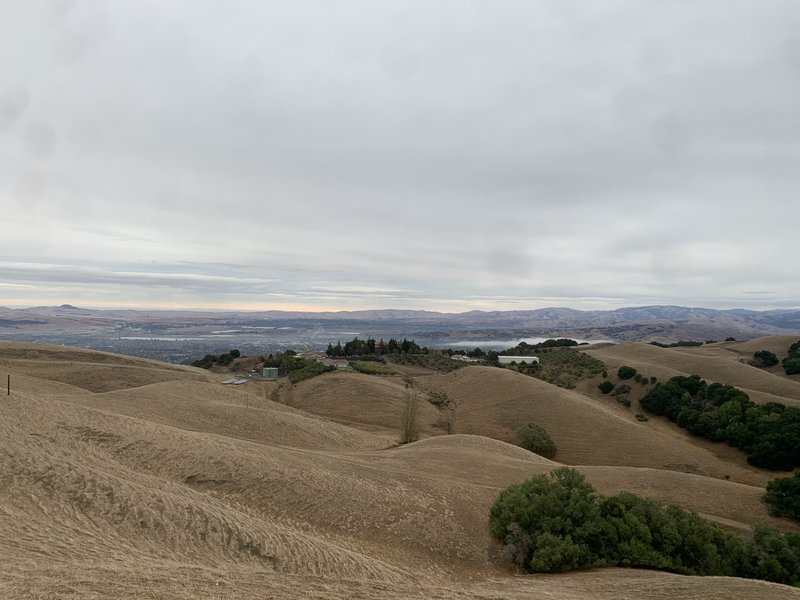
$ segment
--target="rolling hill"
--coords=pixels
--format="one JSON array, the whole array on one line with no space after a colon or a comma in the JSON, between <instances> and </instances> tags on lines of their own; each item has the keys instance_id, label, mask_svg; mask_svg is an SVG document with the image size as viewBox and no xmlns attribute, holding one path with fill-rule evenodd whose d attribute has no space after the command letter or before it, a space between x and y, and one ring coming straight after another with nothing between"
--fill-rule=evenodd
<instances>
[{"instance_id":1,"label":"rolling hill","mask_svg":"<svg viewBox=\"0 0 800 600\"><path fill-rule=\"evenodd\" d=\"M768 474L651 423L640 423L595 398L498 369L470 367L445 375L416 375L411 390L422 398L427 390L444 391L456 405L456 435L442 435L440 410L421 400L422 440L403 446L396 446L397 416L409 392L400 378L332 372L279 393L291 406L274 402L263 394L220 384L216 376L195 369L78 350L13 343L0 345L0 369L12 375L12 393L0 400L0 591L3 598L408 598L473 599L546 597L567 600L578 598L800 598L800 590L764 582L727 578L699 578L644 571L615 569L551 576L515 576L489 532L487 513L492 500L503 487L564 463L576 465L601 492L628 490L663 501L680 503L743 533L762 521L790 530L795 525L768 515L760 499ZM532 420L545 424L559 445L556 463L504 442L516 424Z\"/></svg>"}]
</instances>

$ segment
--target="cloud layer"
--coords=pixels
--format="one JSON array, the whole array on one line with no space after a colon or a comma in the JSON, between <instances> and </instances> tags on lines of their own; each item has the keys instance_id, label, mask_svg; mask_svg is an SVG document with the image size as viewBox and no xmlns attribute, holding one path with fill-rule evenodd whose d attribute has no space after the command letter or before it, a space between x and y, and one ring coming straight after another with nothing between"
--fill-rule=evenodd
<instances>
[{"instance_id":1,"label":"cloud layer","mask_svg":"<svg viewBox=\"0 0 800 600\"><path fill-rule=\"evenodd\" d=\"M796 256L800 207L800 14L795 1L662 1L424 2L310 1L284 2L9 0L0 5L0 202L5 220L0 242L0 305L69 303L103 306L497 309L566 305L584 309L658 303L761 308L800 306L800 276Z\"/></svg>"}]
</instances>

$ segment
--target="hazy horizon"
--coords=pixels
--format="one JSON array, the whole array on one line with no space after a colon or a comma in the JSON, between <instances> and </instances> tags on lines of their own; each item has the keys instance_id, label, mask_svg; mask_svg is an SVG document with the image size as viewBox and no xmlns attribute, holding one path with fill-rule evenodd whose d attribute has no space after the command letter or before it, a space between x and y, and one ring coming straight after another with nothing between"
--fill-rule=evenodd
<instances>
[{"instance_id":1,"label":"hazy horizon","mask_svg":"<svg viewBox=\"0 0 800 600\"><path fill-rule=\"evenodd\" d=\"M800 307L800 276L796 256L800 201L800 14L794 1L543 0L539 2L386 1L295 2L8 0L0 5L0 287L0 305L55 305L192 310L355 310L391 308L453 312L567 307L588 310L653 305L764 309Z\"/></svg>"},{"instance_id":2,"label":"hazy horizon","mask_svg":"<svg viewBox=\"0 0 800 600\"><path fill-rule=\"evenodd\" d=\"M184 307L111 306L97 306L89 304L79 304L67 303L48 305L24 305L6 304L0 306L14 310L22 310L42 308L54 309L69 306L77 309L96 310L128 310L139 311L212 312L299 312L322 313L389 311L420 311L444 314L462 314L474 311L486 312L507 311L528 311L552 309L557 310L561 309L583 311L610 311L628 309L659 307L669 307L693 309L707 309L723 311L744 310L749 310L757 312L764 312L772 310L783 310L787 311L800 310L800 306L779 308L768 308L762 309L744 308L740 306L715 307L678 304L625 305L616 307L591 309L587 308L579 308L563 305L550 305L531 308L495 309L443 310L419 309L404 307L362 308L353 309L337 308L247 308L198 306L190 308Z\"/></svg>"}]
</instances>

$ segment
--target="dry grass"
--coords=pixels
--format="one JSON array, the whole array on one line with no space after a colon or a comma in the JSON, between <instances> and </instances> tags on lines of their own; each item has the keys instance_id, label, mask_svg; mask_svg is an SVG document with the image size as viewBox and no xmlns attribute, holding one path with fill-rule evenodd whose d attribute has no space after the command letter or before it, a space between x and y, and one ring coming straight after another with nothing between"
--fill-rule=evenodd
<instances>
[{"instance_id":1,"label":"dry grass","mask_svg":"<svg viewBox=\"0 0 800 600\"><path fill-rule=\"evenodd\" d=\"M764 398L778 398L787 405L800 405L800 378L780 376L776 373L761 369L746 364L752 357L751 348L764 349L783 347L782 352L784 356L789 344L784 342L795 339L781 336L776 339L771 337L744 343L717 344L699 347L662 348L643 343L629 343L587 350L588 353L609 365L611 371L625 364L632 366L645 375L654 375L663 381L674 375L684 375L697 374L708 380L733 385L750 393L755 401L760 401Z\"/></svg>"},{"instance_id":2,"label":"dry grass","mask_svg":"<svg viewBox=\"0 0 800 600\"><path fill-rule=\"evenodd\" d=\"M595 399L571 390L562 389L536 379L504 370L487 367L469 367L450 374L417 379L422 385L446 393L450 399L457 402L456 431L487 436L514 443L514 430L530 422L545 427L559 449L554 459L562 463L574 465L614 465L676 470L722 478L728 475L732 480L763 486L773 475L748 466L742 454L722 444L697 442L674 426L657 419L644 423L637 422L630 411L607 405L607 399Z\"/></svg>"},{"instance_id":3,"label":"dry grass","mask_svg":"<svg viewBox=\"0 0 800 600\"><path fill-rule=\"evenodd\" d=\"M345 426L213 381L195 381L192 370L162 368L153 366L154 384L96 393L28 375L18 375L18 387L0 402L0 595L4 598L386 598L484 599L545 597L567 600L578 598L800 598L800 591L766 583L723 578L698 578L631 570L609 570L555 576L513 577L488 531L488 507L500 489L558 464L497 440L471 435L434 436L409 445L387 448L387 438ZM496 370L470 368L423 382L445 390L464 404L464 417L473 427L494 414L500 430L520 407L489 394L492 387L535 393L531 416L545 417L567 447L580 436L569 432L569 419L583 436L593 427L620 439L593 437L569 452L590 459L592 443L600 454L620 457L620 462L579 467L599 490L610 492L626 489L658 499L679 502L740 530L770 519L760 502L761 487L673 471L631 467L653 442L661 453L657 433L629 422L585 397L526 378ZM385 417L394 436L406 391L399 382L351 374L333 374L300 384L293 393L297 403L338 414L337 420L359 419L364 428L381 428ZM4 366L14 363L13 346L4 345ZM704 450L695 449L695 460L706 468ZM157 380L168 370L176 372L175 381ZM36 362L25 349L19 362ZM103 364L84 354L83 364ZM686 452L674 450L676 459L688 460ZM41 370L45 371L53 355L42 359ZM556 409L567 411L563 424ZM614 453L601 448L616 443ZM431 406L428 421L439 412ZM355 406L336 409L336 402Z\"/></svg>"}]
</instances>

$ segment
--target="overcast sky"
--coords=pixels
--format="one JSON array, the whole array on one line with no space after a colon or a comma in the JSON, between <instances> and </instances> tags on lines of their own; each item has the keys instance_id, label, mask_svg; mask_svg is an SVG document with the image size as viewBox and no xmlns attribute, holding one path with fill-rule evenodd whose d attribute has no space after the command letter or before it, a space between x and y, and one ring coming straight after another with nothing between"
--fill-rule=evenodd
<instances>
[{"instance_id":1,"label":"overcast sky","mask_svg":"<svg viewBox=\"0 0 800 600\"><path fill-rule=\"evenodd\" d=\"M800 4L797 0L469 1L0 0L0 306L73 303L84 306L269 309L422 308L447 311L544 307L605 308L649 304L763 308L800 307Z\"/></svg>"}]
</instances>

